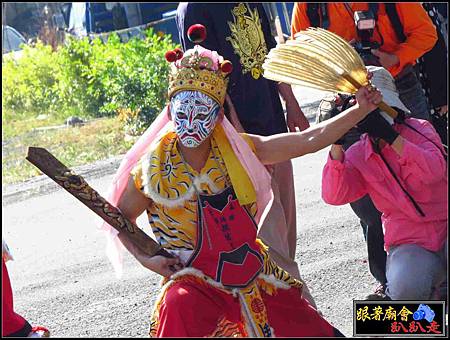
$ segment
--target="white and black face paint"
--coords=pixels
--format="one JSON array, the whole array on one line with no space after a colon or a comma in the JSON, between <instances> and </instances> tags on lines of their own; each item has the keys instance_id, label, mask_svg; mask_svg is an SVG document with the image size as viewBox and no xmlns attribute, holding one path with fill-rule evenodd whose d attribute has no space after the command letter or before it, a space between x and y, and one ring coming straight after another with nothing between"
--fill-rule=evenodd
<instances>
[{"instance_id":1,"label":"white and black face paint","mask_svg":"<svg viewBox=\"0 0 450 340\"><path fill-rule=\"evenodd\" d=\"M210 97L203 93L198 91L182 91L173 96L170 102L170 109L176 132L182 144L187 147L193 148L198 147L204 141L205 141L215 128L219 115L220 105Z\"/></svg>"}]
</instances>

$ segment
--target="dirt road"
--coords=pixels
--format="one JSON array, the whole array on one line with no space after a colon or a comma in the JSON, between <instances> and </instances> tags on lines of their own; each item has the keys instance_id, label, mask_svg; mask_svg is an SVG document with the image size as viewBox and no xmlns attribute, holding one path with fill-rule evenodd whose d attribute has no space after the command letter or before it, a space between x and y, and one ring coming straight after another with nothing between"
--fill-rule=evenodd
<instances>
[{"instance_id":1,"label":"dirt road","mask_svg":"<svg viewBox=\"0 0 450 340\"><path fill-rule=\"evenodd\" d=\"M158 291L159 277L142 267L130 255L126 255L124 278L117 281L104 254L104 236L96 227L97 218L79 202L64 191L59 190L46 195L30 198L4 206L2 222L5 237L15 256L15 261L8 263L15 299L16 310L34 324L42 324L49 328L54 337L146 337L149 324L149 316ZM352 336L352 299L361 299L370 291L375 283L368 271L364 239L357 219L348 206L338 207L327 206L320 198L321 171L327 155L327 149L294 161L294 168L297 196L297 214L298 224L297 257L302 275L307 282L319 308L327 319L347 336ZM100 192L105 193L112 176L108 175L88 182ZM137 221L149 233L144 217Z\"/></svg>"}]
</instances>

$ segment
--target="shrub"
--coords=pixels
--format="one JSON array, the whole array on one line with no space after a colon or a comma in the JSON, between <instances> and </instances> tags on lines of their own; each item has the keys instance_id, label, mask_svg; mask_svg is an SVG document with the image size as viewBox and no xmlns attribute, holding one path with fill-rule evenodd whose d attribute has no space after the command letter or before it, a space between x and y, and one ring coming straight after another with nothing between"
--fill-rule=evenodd
<instances>
[{"instance_id":1,"label":"shrub","mask_svg":"<svg viewBox=\"0 0 450 340\"><path fill-rule=\"evenodd\" d=\"M30 112L34 113L39 112L51 113L54 108L58 106L58 53L53 52L51 46L38 42L33 46L24 46L21 58L16 60L11 58L6 58L2 63L2 110L10 113L10 118L13 119L25 115Z\"/></svg>"},{"instance_id":2,"label":"shrub","mask_svg":"<svg viewBox=\"0 0 450 340\"><path fill-rule=\"evenodd\" d=\"M97 63L97 71L102 81L107 99L105 103L99 110L104 114L117 113L119 109L128 109L139 114L128 125L135 133L139 133L148 126L162 109L166 100L168 83L167 76L169 68L169 64L165 59L164 55L167 50L174 49L175 45L171 41L170 36L160 37L153 33L151 28L146 33L146 39L132 38L125 44L120 42L118 36L113 34L104 46L105 50L101 59L102 53L96 53ZM111 50L118 51L115 55L107 52Z\"/></svg>"},{"instance_id":3,"label":"shrub","mask_svg":"<svg viewBox=\"0 0 450 340\"><path fill-rule=\"evenodd\" d=\"M74 114L84 117L95 117L117 115L121 109L136 113L126 120L130 132L136 135L145 129L162 109L166 100L168 64L164 56L166 51L175 48L170 36L158 37L150 27L145 33L145 39L133 38L123 44L115 33L111 34L107 42L103 43L99 38L95 40L68 38L65 45L53 53L50 46L45 46L39 42L33 47L27 46L24 50L24 56L18 62L8 61L2 64L2 87L3 93L2 108L11 113L50 113L65 118Z\"/></svg>"},{"instance_id":4,"label":"shrub","mask_svg":"<svg viewBox=\"0 0 450 340\"><path fill-rule=\"evenodd\" d=\"M102 83L95 75L95 52L93 44L86 38L82 39L77 39L69 37L66 46L60 50L60 65L61 71L59 79L59 100L64 111L83 116L91 116L96 117L101 116L99 109L104 103L106 99Z\"/></svg>"}]
</instances>

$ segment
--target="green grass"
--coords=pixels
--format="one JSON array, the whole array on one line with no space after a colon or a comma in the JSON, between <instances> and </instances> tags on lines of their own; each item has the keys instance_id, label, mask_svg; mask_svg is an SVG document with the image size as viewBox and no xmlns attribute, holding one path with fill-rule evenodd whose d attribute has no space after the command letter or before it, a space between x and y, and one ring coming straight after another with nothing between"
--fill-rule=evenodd
<instances>
[{"instance_id":1,"label":"green grass","mask_svg":"<svg viewBox=\"0 0 450 340\"><path fill-rule=\"evenodd\" d=\"M36 146L46 148L52 153L63 163L70 168L125 153L132 145L134 141L124 141L123 124L116 118L107 118L94 121L79 127L70 127L53 130L40 131L32 130L37 127L64 124L60 120L50 119L43 121L29 118L24 120L10 121L3 121L2 137L2 176L3 184L17 183L41 174L39 170L27 161L25 159L28 146Z\"/></svg>"},{"instance_id":2,"label":"green grass","mask_svg":"<svg viewBox=\"0 0 450 340\"><path fill-rule=\"evenodd\" d=\"M25 117L21 119L13 120L8 120L3 117L2 132L2 141L19 136L28 132L35 128L47 126L59 125L63 124L60 119L50 117L43 120L39 120L35 118Z\"/></svg>"}]
</instances>

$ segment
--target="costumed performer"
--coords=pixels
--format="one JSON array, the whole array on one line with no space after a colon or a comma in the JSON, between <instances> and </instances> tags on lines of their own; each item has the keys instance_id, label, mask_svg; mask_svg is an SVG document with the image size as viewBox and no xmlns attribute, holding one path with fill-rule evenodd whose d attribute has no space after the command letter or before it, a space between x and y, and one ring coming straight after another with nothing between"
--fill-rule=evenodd
<instances>
[{"instance_id":1,"label":"costumed performer","mask_svg":"<svg viewBox=\"0 0 450 340\"><path fill-rule=\"evenodd\" d=\"M337 336L342 334L325 320L302 296L302 282L292 277L271 259L266 245L257 238L258 228L272 203L271 178L263 164L272 164L317 151L331 144L362 119L381 102L381 92L369 87L361 88L356 95L358 103L343 114L302 132L279 134L265 137L238 133L224 116L223 107L227 89L227 77L233 65L214 52L199 46L206 33L202 25L194 25L189 31L189 38L197 44L185 53L178 49L166 52L166 58L171 64L168 94L170 103L126 156L119 169L109 198L132 222L146 210L154 234L161 246L176 257L147 256L121 233L110 241L111 251L125 247L143 266L165 277L161 293L157 299L151 318L150 336L165 337L237 336L254 337L291 336ZM116 254L116 268L120 268L120 252L110 252L111 256Z\"/></svg>"}]
</instances>

